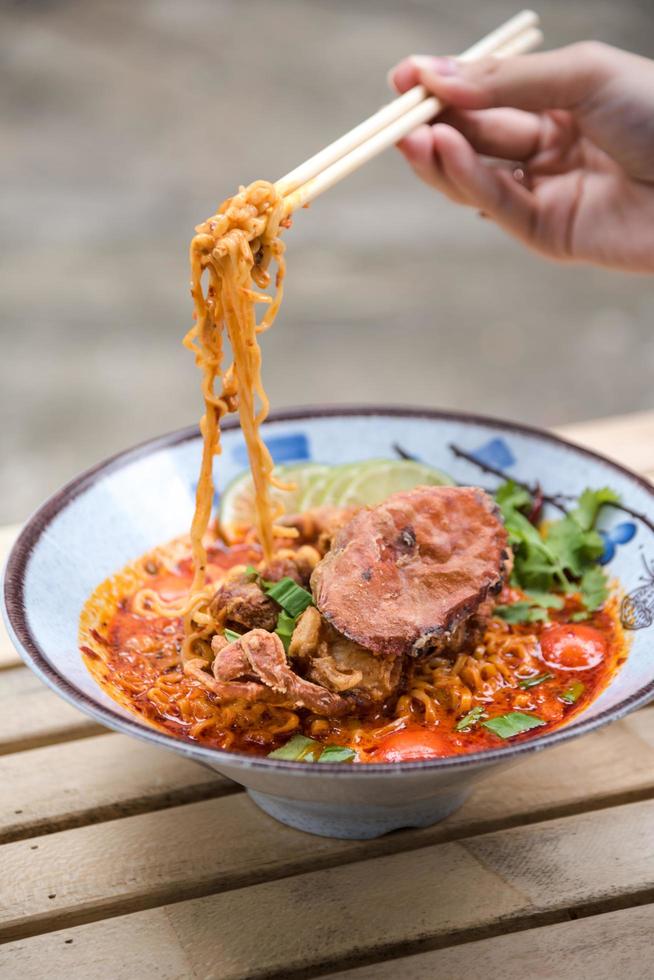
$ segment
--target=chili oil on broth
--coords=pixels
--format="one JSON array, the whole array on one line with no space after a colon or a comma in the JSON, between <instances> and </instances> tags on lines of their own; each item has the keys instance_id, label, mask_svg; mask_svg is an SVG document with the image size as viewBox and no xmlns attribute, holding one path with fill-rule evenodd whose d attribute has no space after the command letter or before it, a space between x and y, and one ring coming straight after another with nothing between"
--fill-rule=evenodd
<instances>
[{"instance_id":1,"label":"chili oil on broth","mask_svg":"<svg viewBox=\"0 0 654 980\"><path fill-rule=\"evenodd\" d=\"M364 715L337 718L318 717L305 710L239 700L221 704L213 693L183 671L184 609L193 576L193 553L187 535L156 548L101 584L86 603L80 621L80 647L87 668L108 696L147 723L174 736L209 747L264 756L298 733L325 743L353 747L360 762L394 761L395 746L404 739L423 746L423 753L415 758L450 756L499 747L508 743L479 723L459 732L455 727L474 707L484 710L485 720L517 710L540 718L545 724L510 739L519 742L559 727L584 710L608 684L626 656L625 638L618 618L618 596L612 596L601 610L592 614L587 623L605 639L606 656L591 669L561 670L544 663L539 644L550 624L511 624L493 617L479 643L458 655L429 654L409 663L401 692L395 701ZM257 544L243 543L228 547L216 539L207 546L207 591L215 591L229 569L261 561L261 550ZM552 617L553 623L565 623L579 609L573 596ZM562 698L574 683L584 688L572 704ZM531 688L518 686L526 680L543 675L551 675ZM515 598L506 590L500 601Z\"/></svg>"}]
</instances>

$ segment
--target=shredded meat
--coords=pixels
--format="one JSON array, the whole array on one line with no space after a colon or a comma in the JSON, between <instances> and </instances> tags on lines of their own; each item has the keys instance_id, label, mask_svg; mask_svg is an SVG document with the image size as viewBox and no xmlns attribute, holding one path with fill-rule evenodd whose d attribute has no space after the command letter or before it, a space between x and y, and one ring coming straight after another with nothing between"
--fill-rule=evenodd
<instances>
[{"instance_id":1,"label":"shredded meat","mask_svg":"<svg viewBox=\"0 0 654 980\"><path fill-rule=\"evenodd\" d=\"M253 629L235 641L226 645L223 636L216 636L212 642L212 648L216 654L213 666L213 678L207 673L205 661L191 660L185 664L185 671L200 681L222 700L242 699L263 701L292 708L305 708L318 715L339 716L351 708L346 701L337 694L323 688L297 675L288 665L283 645L279 637L262 629Z\"/></svg>"},{"instance_id":2,"label":"shredded meat","mask_svg":"<svg viewBox=\"0 0 654 980\"><path fill-rule=\"evenodd\" d=\"M279 608L273 600L266 596L256 582L252 581L250 577L241 573L234 577L227 577L217 591L210 605L210 613L221 626L230 625L244 628L248 630L255 629L274 630L277 622Z\"/></svg>"},{"instance_id":3,"label":"shredded meat","mask_svg":"<svg viewBox=\"0 0 654 980\"><path fill-rule=\"evenodd\" d=\"M331 550L312 573L311 584L317 608L338 632L376 654L399 657L464 639L456 630L502 588L509 555L506 532L491 497L475 487L420 487L393 495L377 507L361 510L336 535Z\"/></svg>"},{"instance_id":4,"label":"shredded meat","mask_svg":"<svg viewBox=\"0 0 654 980\"><path fill-rule=\"evenodd\" d=\"M396 692L400 681L402 669L401 663L396 657L379 657L340 634L323 620L316 607L309 607L298 620L289 649L289 657L301 666L307 678L329 690L349 695L360 705L385 701Z\"/></svg>"}]
</instances>

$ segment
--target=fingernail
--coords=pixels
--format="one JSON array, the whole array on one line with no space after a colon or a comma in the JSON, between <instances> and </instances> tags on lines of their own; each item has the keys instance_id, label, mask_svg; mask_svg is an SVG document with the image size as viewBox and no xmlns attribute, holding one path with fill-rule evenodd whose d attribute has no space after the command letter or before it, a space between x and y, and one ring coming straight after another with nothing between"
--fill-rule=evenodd
<instances>
[{"instance_id":1,"label":"fingernail","mask_svg":"<svg viewBox=\"0 0 654 980\"><path fill-rule=\"evenodd\" d=\"M395 73L398 66L396 65L388 71L386 78L388 86L393 90L397 91L398 90L394 80Z\"/></svg>"},{"instance_id":2,"label":"fingernail","mask_svg":"<svg viewBox=\"0 0 654 980\"><path fill-rule=\"evenodd\" d=\"M421 55L412 55L410 59L417 68L422 72L427 72L447 77L455 76L458 73L459 67L456 59L451 57L441 57Z\"/></svg>"}]
</instances>

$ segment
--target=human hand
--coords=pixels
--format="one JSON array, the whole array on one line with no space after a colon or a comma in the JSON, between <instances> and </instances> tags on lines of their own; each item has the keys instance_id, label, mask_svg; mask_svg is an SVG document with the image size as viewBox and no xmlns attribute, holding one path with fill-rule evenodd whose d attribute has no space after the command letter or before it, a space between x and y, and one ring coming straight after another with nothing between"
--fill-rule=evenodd
<instances>
[{"instance_id":1,"label":"human hand","mask_svg":"<svg viewBox=\"0 0 654 980\"><path fill-rule=\"evenodd\" d=\"M476 208L535 250L556 260L588 262L638 272L654 272L654 61L596 42L585 42L549 52L501 59L489 58L466 64L451 58L412 56L392 69L389 79L399 93L421 83L448 107L434 126L423 125L398 145L418 176L456 202Z\"/></svg>"}]
</instances>

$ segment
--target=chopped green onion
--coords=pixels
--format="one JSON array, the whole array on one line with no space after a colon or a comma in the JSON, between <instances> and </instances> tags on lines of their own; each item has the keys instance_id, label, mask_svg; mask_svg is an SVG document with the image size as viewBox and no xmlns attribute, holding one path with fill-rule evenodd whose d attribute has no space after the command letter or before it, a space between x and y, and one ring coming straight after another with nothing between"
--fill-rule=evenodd
<instances>
[{"instance_id":1,"label":"chopped green onion","mask_svg":"<svg viewBox=\"0 0 654 980\"><path fill-rule=\"evenodd\" d=\"M536 716L520 712L510 712L506 714L494 717L482 722L483 726L504 740L523 733L529 730L546 724L546 722Z\"/></svg>"},{"instance_id":2,"label":"chopped green onion","mask_svg":"<svg viewBox=\"0 0 654 980\"><path fill-rule=\"evenodd\" d=\"M579 681L575 681L561 694L561 700L567 703L572 704L576 702L583 693L585 689L585 685Z\"/></svg>"},{"instance_id":3,"label":"chopped green onion","mask_svg":"<svg viewBox=\"0 0 654 980\"><path fill-rule=\"evenodd\" d=\"M282 609L278 616L275 632L281 639L285 650L288 654L288 651L297 620L297 618L290 616Z\"/></svg>"},{"instance_id":4,"label":"chopped green onion","mask_svg":"<svg viewBox=\"0 0 654 980\"><path fill-rule=\"evenodd\" d=\"M483 717L485 717L485 712L482 706L475 706L462 718L458 722L455 727L455 731L462 732L468 731Z\"/></svg>"},{"instance_id":5,"label":"chopped green onion","mask_svg":"<svg viewBox=\"0 0 654 980\"><path fill-rule=\"evenodd\" d=\"M278 582L265 584L265 590L268 596L278 603L291 617L298 617L308 606L313 604L313 597L309 592L300 586L289 577L285 577Z\"/></svg>"},{"instance_id":6,"label":"chopped green onion","mask_svg":"<svg viewBox=\"0 0 654 980\"><path fill-rule=\"evenodd\" d=\"M587 620L589 616L588 612L584 610L585 611L578 611L574 613L570 616L570 622L581 622Z\"/></svg>"},{"instance_id":7,"label":"chopped green onion","mask_svg":"<svg viewBox=\"0 0 654 980\"><path fill-rule=\"evenodd\" d=\"M544 673L539 675L525 678L519 681L518 686L519 688L526 689L536 686L546 681L554 679L554 675L550 673Z\"/></svg>"},{"instance_id":8,"label":"chopped green onion","mask_svg":"<svg viewBox=\"0 0 654 980\"><path fill-rule=\"evenodd\" d=\"M269 758L279 759L293 761L302 761L317 748L321 748L321 744L315 740L299 734L294 736L284 745L268 754ZM313 753L312 758L306 761L313 761Z\"/></svg>"},{"instance_id":9,"label":"chopped green onion","mask_svg":"<svg viewBox=\"0 0 654 980\"><path fill-rule=\"evenodd\" d=\"M352 762L356 757L356 753L350 748L334 745L327 745L324 749L318 761L320 763L329 763Z\"/></svg>"},{"instance_id":10,"label":"chopped green onion","mask_svg":"<svg viewBox=\"0 0 654 980\"><path fill-rule=\"evenodd\" d=\"M245 570L245 574L251 577L258 578L259 574L256 568L252 564L248 564Z\"/></svg>"},{"instance_id":11,"label":"chopped green onion","mask_svg":"<svg viewBox=\"0 0 654 980\"><path fill-rule=\"evenodd\" d=\"M231 643L236 641L241 638L241 634L238 633L230 629L225 628L224 633L225 638Z\"/></svg>"}]
</instances>

